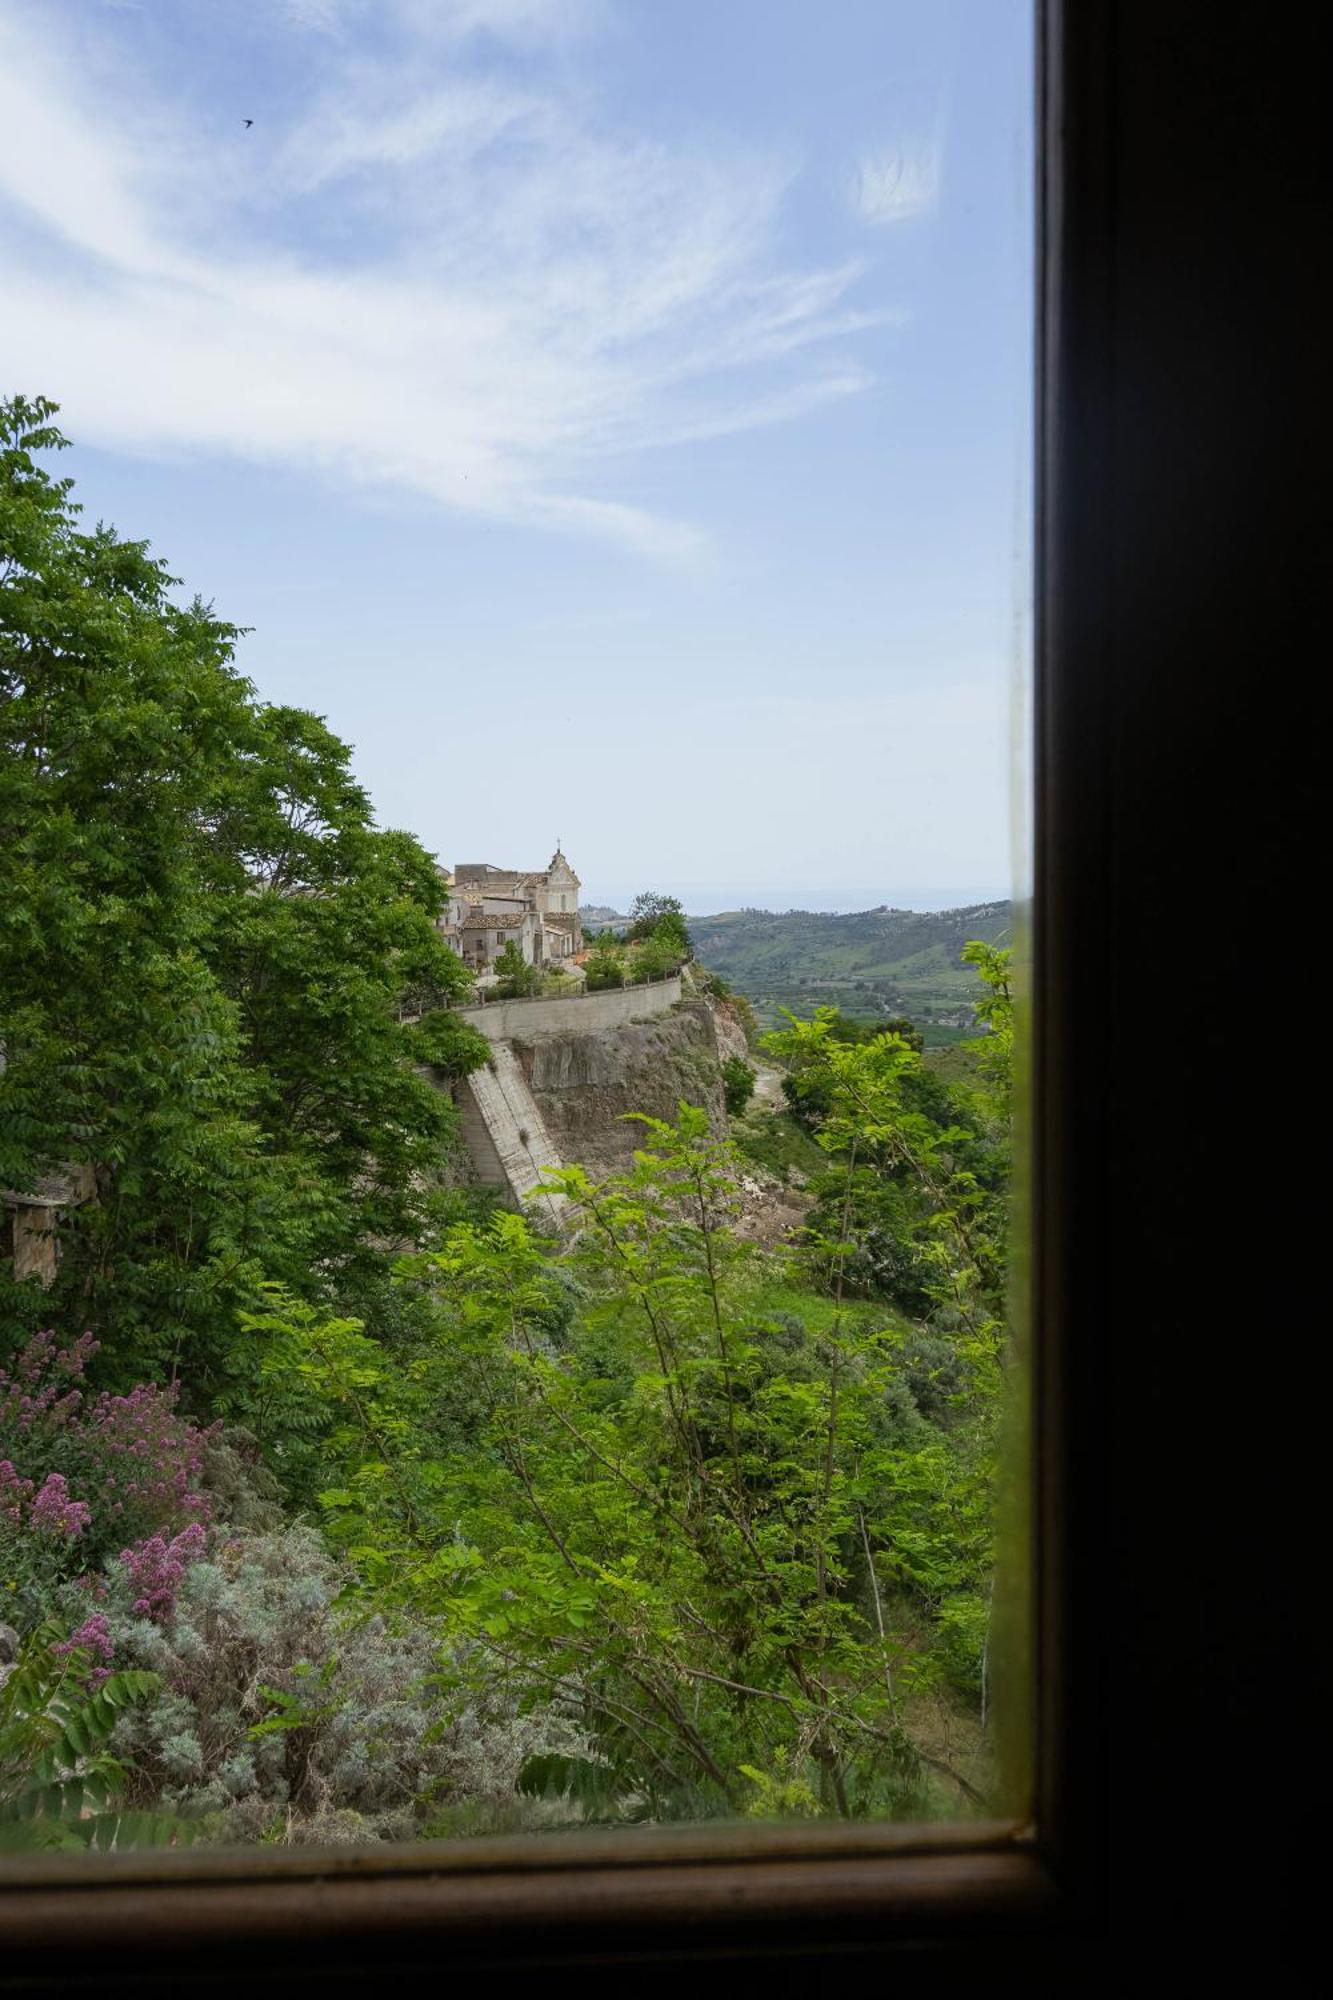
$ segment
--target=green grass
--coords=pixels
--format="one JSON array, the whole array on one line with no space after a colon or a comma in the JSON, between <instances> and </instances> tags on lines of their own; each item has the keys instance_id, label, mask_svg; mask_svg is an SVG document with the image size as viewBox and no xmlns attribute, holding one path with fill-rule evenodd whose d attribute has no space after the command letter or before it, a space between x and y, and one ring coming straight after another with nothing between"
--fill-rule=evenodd
<instances>
[{"instance_id":1,"label":"green grass","mask_svg":"<svg viewBox=\"0 0 1333 2000\"><path fill-rule=\"evenodd\" d=\"M925 1050L942 1049L968 1043L976 1038L977 1030L975 1024L965 1027L927 1022L921 1028Z\"/></svg>"},{"instance_id":2,"label":"green grass","mask_svg":"<svg viewBox=\"0 0 1333 2000\"><path fill-rule=\"evenodd\" d=\"M975 1037L961 1037L950 1045L932 1045L928 1037L923 1054L923 1064L947 1084L973 1087L981 1081L981 1073L978 1065Z\"/></svg>"},{"instance_id":3,"label":"green grass","mask_svg":"<svg viewBox=\"0 0 1333 2000\"><path fill-rule=\"evenodd\" d=\"M827 1168L829 1158L807 1133L785 1112L777 1113L761 1108L731 1122L731 1135L742 1155L758 1166L785 1180L789 1168L794 1167L808 1177Z\"/></svg>"}]
</instances>

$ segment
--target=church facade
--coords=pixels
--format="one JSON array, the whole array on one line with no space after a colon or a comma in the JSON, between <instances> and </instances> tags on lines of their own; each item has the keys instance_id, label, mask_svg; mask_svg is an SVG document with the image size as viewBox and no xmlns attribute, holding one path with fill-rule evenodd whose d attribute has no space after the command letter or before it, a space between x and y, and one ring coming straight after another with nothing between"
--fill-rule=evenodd
<instances>
[{"instance_id":1,"label":"church facade","mask_svg":"<svg viewBox=\"0 0 1333 2000\"><path fill-rule=\"evenodd\" d=\"M507 943L516 943L527 963L544 967L561 965L582 949L583 937L579 910L580 881L558 845L545 871L509 870L487 862L459 863L445 878L450 900L441 924L443 936L475 974L486 975Z\"/></svg>"}]
</instances>

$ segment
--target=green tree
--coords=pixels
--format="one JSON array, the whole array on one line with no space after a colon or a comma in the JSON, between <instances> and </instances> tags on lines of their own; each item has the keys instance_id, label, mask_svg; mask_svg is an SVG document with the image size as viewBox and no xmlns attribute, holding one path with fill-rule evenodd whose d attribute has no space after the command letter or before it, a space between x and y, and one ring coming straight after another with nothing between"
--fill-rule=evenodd
<instances>
[{"instance_id":1,"label":"green tree","mask_svg":"<svg viewBox=\"0 0 1333 2000\"><path fill-rule=\"evenodd\" d=\"M409 834L375 829L368 799L349 773L350 751L318 717L284 707L255 711L248 754L239 770L230 770L207 850L207 958L238 1012L257 1114L285 1183L308 1195L309 1249L340 1296L356 1295L383 1268L381 1245L413 1243L428 1220L427 1190L455 1123L449 1100L418 1074L412 1058L419 1038L397 1018L404 993L449 997L465 989L468 975L437 929L446 894L433 860ZM269 1274L293 1283L294 1268L274 1257Z\"/></svg>"},{"instance_id":2,"label":"green tree","mask_svg":"<svg viewBox=\"0 0 1333 2000\"><path fill-rule=\"evenodd\" d=\"M726 1058L722 1064L722 1071L726 1108L730 1116L741 1116L745 1111L753 1094L757 1077L757 1071L740 1057L733 1055Z\"/></svg>"},{"instance_id":3,"label":"green tree","mask_svg":"<svg viewBox=\"0 0 1333 2000\"><path fill-rule=\"evenodd\" d=\"M498 990L502 996L508 998L529 996L537 990L541 976L539 970L525 959L519 945L512 938L505 945L495 960L495 970L498 980Z\"/></svg>"},{"instance_id":4,"label":"green tree","mask_svg":"<svg viewBox=\"0 0 1333 2000\"><path fill-rule=\"evenodd\" d=\"M830 1009L767 1038L765 1047L787 1064L799 1098L817 1103L816 1138L831 1160L808 1233L808 1255L826 1287L839 1293L857 1276L929 1320L936 1374L951 1379L947 1433L898 1485L893 1514L903 1556L902 1571L950 1628L956 1677L983 1693L990 1610L991 1519L1007 1358L1004 1319L1007 1256L1010 1078L1014 1034L1008 952L977 944L964 954L979 968L987 990L976 1010L990 1030L979 1042L991 1088L986 1133L964 1115L945 1087L925 1072L921 1053L899 1034L881 1032L868 1042L839 1039ZM921 1472L926 1476L913 1499L910 1488Z\"/></svg>"},{"instance_id":5,"label":"green tree","mask_svg":"<svg viewBox=\"0 0 1333 2000\"><path fill-rule=\"evenodd\" d=\"M950 1092L925 1070L921 1053L898 1034L882 1032L866 1043L838 1038L831 1010L819 1009L814 1018L765 1037L765 1048L785 1064L797 1106L816 1109L811 1121L818 1143L832 1161L824 1211L857 1202L862 1192L886 1186L904 1197L893 1209L896 1232L909 1234L926 1274L924 1289L937 1306L965 1319L983 1345L997 1343L1002 1322L1005 1252L1005 1177L996 1156L963 1121Z\"/></svg>"},{"instance_id":6,"label":"green tree","mask_svg":"<svg viewBox=\"0 0 1333 2000\"><path fill-rule=\"evenodd\" d=\"M1015 1023L1012 989L1012 950L974 939L963 948L962 960L976 967L986 991L974 1005L977 1018L989 1032L971 1045L976 1053L979 1066L990 1087L995 1111L1007 1120L1013 1077Z\"/></svg>"},{"instance_id":7,"label":"green tree","mask_svg":"<svg viewBox=\"0 0 1333 2000\"><path fill-rule=\"evenodd\" d=\"M677 898L656 892L645 892L634 898L625 935L629 943L653 940L667 953L674 953L679 962L692 956L693 947L681 902Z\"/></svg>"},{"instance_id":8,"label":"green tree","mask_svg":"<svg viewBox=\"0 0 1333 2000\"><path fill-rule=\"evenodd\" d=\"M28 1190L69 1163L85 1163L96 1175L96 1200L79 1210L67 1234L60 1293L51 1301L34 1286L5 1285L4 1320L19 1327L50 1318L74 1331L112 1311L120 1322L194 1325L259 1276L266 1245L294 1255L304 1230L266 1155L252 1083L241 1061L242 1023L208 963L209 928L199 872L224 774L252 733L249 687L229 666L235 632L196 602L183 610L171 600L163 566L104 528L82 533L68 482L51 479L36 455L63 447L49 402L0 405L0 834L7 860L0 940L4 1067L0 1082L0 1183Z\"/></svg>"},{"instance_id":9,"label":"green tree","mask_svg":"<svg viewBox=\"0 0 1333 2000\"><path fill-rule=\"evenodd\" d=\"M590 991L623 987L626 975L626 953L621 941L610 930L604 930L589 951L584 967L586 988Z\"/></svg>"},{"instance_id":10,"label":"green tree","mask_svg":"<svg viewBox=\"0 0 1333 2000\"><path fill-rule=\"evenodd\" d=\"M973 1795L966 1781L913 1736L902 1711L905 1634L894 1627L889 1591L909 1571L938 1594L975 1556L953 1548L949 1513L928 1547L920 1525L925 1495L950 1480L937 1432L909 1450L894 1418L902 1336L861 1314L839 1310L816 1338L791 1342L755 1308L749 1255L729 1229L739 1200L731 1153L685 1105L674 1125L647 1119L633 1170L596 1184L577 1168L552 1178L578 1217L573 1249L557 1253L514 1214L455 1232L427 1266L436 1287L437 1326L410 1369L389 1368L355 1327L308 1328L294 1359L323 1403L343 1413L330 1449L343 1460L342 1483L323 1494L330 1529L379 1599L441 1618L456 1647L451 1696L462 1704L498 1684L581 1712L597 1754L583 1782L607 1807L670 1818L732 1811L865 1812L943 1809ZM583 1303L572 1327L560 1304L569 1278Z\"/></svg>"},{"instance_id":11,"label":"green tree","mask_svg":"<svg viewBox=\"0 0 1333 2000\"><path fill-rule=\"evenodd\" d=\"M625 962L626 977L631 981L660 979L678 970L681 963L680 953L669 941L660 937L655 932L630 946Z\"/></svg>"},{"instance_id":12,"label":"green tree","mask_svg":"<svg viewBox=\"0 0 1333 2000\"><path fill-rule=\"evenodd\" d=\"M444 891L432 859L406 834L377 831L344 747L316 716L260 705L232 662L237 631L199 603L178 605L163 565L104 526L84 533L68 482L51 478L39 458L63 446L48 401L0 405L0 836L6 852L6 891L0 923L0 1185L29 1191L73 1163L90 1171L94 1197L67 1214L56 1291L0 1278L5 1325L98 1329L105 1363L126 1373L169 1367L188 1345L200 1388L226 1349L236 1310L273 1276L310 1295L374 1295L389 1247L415 1240L430 1223L432 1172L454 1126L449 1102L419 1071L398 1007L406 989L455 993L468 979L436 928Z\"/></svg>"},{"instance_id":13,"label":"green tree","mask_svg":"<svg viewBox=\"0 0 1333 2000\"><path fill-rule=\"evenodd\" d=\"M481 1067L491 1059L491 1044L477 1028L454 1012L438 1010L423 1015L413 1026L411 1041L418 1058L449 1080L461 1078Z\"/></svg>"}]
</instances>

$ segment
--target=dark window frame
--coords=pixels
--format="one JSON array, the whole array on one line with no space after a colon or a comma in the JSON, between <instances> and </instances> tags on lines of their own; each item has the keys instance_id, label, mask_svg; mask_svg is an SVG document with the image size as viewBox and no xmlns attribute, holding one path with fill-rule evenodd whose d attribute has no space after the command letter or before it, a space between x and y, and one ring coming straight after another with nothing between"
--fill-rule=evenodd
<instances>
[{"instance_id":1,"label":"dark window frame","mask_svg":"<svg viewBox=\"0 0 1333 2000\"><path fill-rule=\"evenodd\" d=\"M1308 227L1306 132L1286 99L1298 72L1320 73L1292 29L1266 42L1186 0L1039 0L1034 1026L1029 1210L1035 1355L1031 1435L1034 1802L1031 1824L695 1831L450 1844L401 1854L148 1856L9 1870L0 1886L0 1975L209 1982L404 1967L626 1966L689 1956L724 1968L781 1954L933 1949L958 1967L1031 1971L1074 1949L1084 1970L1123 1898L1144 1933L1168 1905L1180 1924L1258 1890L1253 1851L1233 1833L1247 1793L1213 1774L1224 1744L1262 1705L1234 1665L1173 1690L1160 1655L1168 1618L1200 1621L1190 1660L1207 1662L1222 1587L1199 1538L1168 1591L1147 1566L1149 1524L1187 1529L1196 1474L1217 1472L1199 1442L1183 1473L1161 1467L1168 1422L1193 1413L1200 1438L1231 1412L1220 1391L1164 1344L1186 1291L1180 1261L1210 1241L1206 1220L1127 1125L1124 1093L1177 1092L1179 1175L1206 1168L1227 1130L1206 1065L1187 1049L1137 1080L1124 1052L1140 1000L1123 969L1169 937L1143 867L1155 855L1162 896L1180 892L1200 817L1215 832L1235 777L1262 754L1263 711L1228 697L1247 678L1252 631L1274 632L1300 578L1279 496L1255 486L1265 455L1294 464L1293 437L1272 429L1295 301L1280 256ZM1122 1262L1162 1291L1153 1403L1131 1404L1116 1350ZM1192 1818L1157 1854L1147 1831L1162 1796L1141 1796L1123 1767L1136 1753L1156 1773L1170 1756ZM1213 455L1242 378L1268 395L1267 430L1236 413L1242 460ZM1196 329L1196 302L1215 303L1231 269L1262 282ZM1247 126L1246 180L1238 184L1216 142L1238 118ZM1270 1701L1264 1650L1251 1637L1252 1681ZM1217 1309L1227 1294L1195 1266L1189 1281ZM1177 1234L1159 1249L1134 1237L1134 1224ZM1128 1413L1137 1427L1129 1457L1111 1432ZM1233 555L1242 536L1256 570L1238 580ZM1241 847L1223 855L1250 887ZM1156 1716L1175 1692L1169 1732Z\"/></svg>"}]
</instances>

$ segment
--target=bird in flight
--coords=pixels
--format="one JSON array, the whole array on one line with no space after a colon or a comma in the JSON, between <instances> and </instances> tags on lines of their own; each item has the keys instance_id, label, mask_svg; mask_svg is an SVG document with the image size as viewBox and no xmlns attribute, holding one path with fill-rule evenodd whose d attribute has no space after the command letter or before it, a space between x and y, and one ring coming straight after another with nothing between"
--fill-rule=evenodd
<instances>
[{"instance_id":1,"label":"bird in flight","mask_svg":"<svg viewBox=\"0 0 1333 2000\"><path fill-rule=\"evenodd\" d=\"M253 126L254 120L250 118L245 118L242 122L247 129Z\"/></svg>"}]
</instances>

